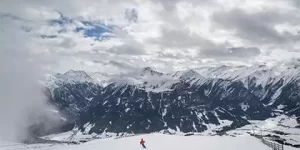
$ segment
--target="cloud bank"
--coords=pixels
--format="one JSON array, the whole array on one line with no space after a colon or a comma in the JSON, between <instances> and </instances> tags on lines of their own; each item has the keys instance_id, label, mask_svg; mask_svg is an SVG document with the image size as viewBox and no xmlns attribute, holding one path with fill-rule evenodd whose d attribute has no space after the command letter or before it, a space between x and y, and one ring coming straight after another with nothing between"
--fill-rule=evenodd
<instances>
[{"instance_id":1,"label":"cloud bank","mask_svg":"<svg viewBox=\"0 0 300 150\"><path fill-rule=\"evenodd\" d=\"M59 115L54 116L49 110L53 110L54 108L46 103L46 98L43 93L41 85L39 82L43 80L44 72L40 65L39 60L34 58L38 55L33 55L29 50L27 45L31 39L27 37L27 34L22 32L22 28L17 31L10 31L16 29L9 24L1 24L2 27L7 25L6 30L2 31L6 36L1 36L0 39L1 43L0 54L0 66L1 70L0 77L0 118L1 122L0 127L0 141L4 140L13 141L21 141L26 139L31 136L30 126L41 122L41 117L49 124L45 126L46 131L55 122L58 126ZM19 20L19 17L14 17L13 21Z\"/></svg>"},{"instance_id":2,"label":"cloud bank","mask_svg":"<svg viewBox=\"0 0 300 150\"><path fill-rule=\"evenodd\" d=\"M43 54L43 59L39 61L49 70L59 72L64 72L70 69L76 69L105 72L109 74L118 74L149 66L165 71L220 64L238 65L242 64L249 65L256 63L278 62L300 57L299 52L300 47L299 4L298 0L253 0L249 1L231 0L227 1L215 0L131 0L124 1L120 0L67 0L63 1L53 0L39 1L35 0L19 1L4 0L0 2L0 20L5 23L0 25L1 39L14 34L18 37L17 41L12 38L10 47L19 47L15 42L25 43L30 53Z\"/></svg>"}]
</instances>

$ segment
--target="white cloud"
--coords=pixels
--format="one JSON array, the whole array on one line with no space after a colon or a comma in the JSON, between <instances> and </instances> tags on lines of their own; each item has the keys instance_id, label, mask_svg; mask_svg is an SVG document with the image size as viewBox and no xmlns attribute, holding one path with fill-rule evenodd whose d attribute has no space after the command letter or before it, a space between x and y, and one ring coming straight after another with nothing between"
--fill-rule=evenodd
<instances>
[{"instance_id":1,"label":"white cloud","mask_svg":"<svg viewBox=\"0 0 300 150\"><path fill-rule=\"evenodd\" d=\"M299 52L300 46L299 37L299 9L296 0L268 0L264 1L258 0L247 1L233 0L226 1L220 0L152 0L148 1L140 0L83 0L47 0L43 1L35 0L20 1L12 0L5 0L0 2L0 17L1 21L0 30L0 42L12 42L1 45L15 49L20 48L20 45L25 45L29 51L37 55L36 59L52 70L62 72L71 69L81 69L91 71L100 71L110 73L117 73L122 71L138 69L147 66L152 66L164 71L196 67L206 64L227 63L237 64L254 63L265 61L279 61L288 60L292 57L300 57ZM102 40L92 37L87 37L84 32L93 28L93 24L111 27L110 32L103 34L110 37ZM58 20L62 17L69 19L69 23L50 23L51 20ZM7 40L8 35L14 35L18 38ZM277 53L285 53L284 57L277 57ZM75 30L79 28L84 28L79 33ZM84 25L83 21L91 23ZM230 52L233 47L234 53Z\"/></svg>"}]
</instances>

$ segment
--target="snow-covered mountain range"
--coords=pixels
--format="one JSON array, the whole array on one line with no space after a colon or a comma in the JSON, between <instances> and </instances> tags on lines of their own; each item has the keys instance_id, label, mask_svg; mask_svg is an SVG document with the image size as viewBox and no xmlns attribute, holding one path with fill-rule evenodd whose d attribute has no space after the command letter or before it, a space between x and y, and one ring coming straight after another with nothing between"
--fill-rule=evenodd
<instances>
[{"instance_id":1,"label":"snow-covered mountain range","mask_svg":"<svg viewBox=\"0 0 300 150\"><path fill-rule=\"evenodd\" d=\"M165 73L159 72L149 67L144 68L140 71L119 75L108 75L100 71L95 73L87 73L83 71L79 71L71 70L63 74L48 75L47 92L50 100L62 110L65 110L76 118L76 123L84 129L84 124L88 123L93 124L89 131L91 133L113 132L118 133L145 133L163 130L167 132L174 130L182 132L202 132L210 129L218 132L222 132L249 124L249 120L263 120L281 114L298 117L300 114L300 60L287 63L282 63L271 66L265 65L258 65L249 67L245 66L229 66L207 67L198 68L193 70L186 70L169 73Z\"/></svg>"}]
</instances>

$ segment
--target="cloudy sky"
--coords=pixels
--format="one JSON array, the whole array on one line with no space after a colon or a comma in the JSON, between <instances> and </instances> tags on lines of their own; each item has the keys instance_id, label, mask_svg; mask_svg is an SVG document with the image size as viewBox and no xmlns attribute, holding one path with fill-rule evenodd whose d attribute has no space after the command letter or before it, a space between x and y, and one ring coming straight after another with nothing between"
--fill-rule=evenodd
<instances>
[{"instance_id":1,"label":"cloudy sky","mask_svg":"<svg viewBox=\"0 0 300 150\"><path fill-rule=\"evenodd\" d=\"M80 69L88 71L97 71L111 73L124 72L150 66L162 71L168 71L203 66L223 64L234 65L248 65L258 63L271 63L279 61L284 61L300 57L300 0L294 0L42 0L0 0L0 39L2 55L9 55L17 58L26 55L37 63L42 64L47 69L59 72L64 72L70 69Z\"/></svg>"}]
</instances>

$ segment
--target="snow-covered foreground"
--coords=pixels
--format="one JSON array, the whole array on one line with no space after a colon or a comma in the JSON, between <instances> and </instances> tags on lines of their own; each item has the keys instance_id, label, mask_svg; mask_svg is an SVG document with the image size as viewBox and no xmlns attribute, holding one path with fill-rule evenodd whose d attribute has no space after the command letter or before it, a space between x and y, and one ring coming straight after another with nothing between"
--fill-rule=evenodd
<instances>
[{"instance_id":1,"label":"snow-covered foreground","mask_svg":"<svg viewBox=\"0 0 300 150\"><path fill-rule=\"evenodd\" d=\"M106 150L141 150L143 149L139 144L140 139L142 138L146 141L146 145L148 150L181 150L185 149L192 150L229 150L255 150L253 149L262 150L270 150L272 149L260 142L260 140L250 136L240 136L236 137L224 136L187 136L167 135L157 133L153 134L135 136L124 138L116 139L112 138L106 139L94 140L83 144L77 145L59 145L61 144L54 145L48 144L34 145L24 146L26 145L4 146L0 146L0 150L16 150L20 149L35 150L39 149L40 150L97 150L101 149ZM294 148L285 146L285 150L293 150L297 148Z\"/></svg>"},{"instance_id":2,"label":"snow-covered foreground","mask_svg":"<svg viewBox=\"0 0 300 150\"><path fill-rule=\"evenodd\" d=\"M263 121L250 121L252 125L247 125L243 127L227 132L227 135L223 136L218 136L212 130L208 130L202 133L197 133L193 136L183 136L185 133L173 133L176 135L170 135L159 133L143 135L135 135L135 136L126 134L123 136L129 136L121 138L113 133L107 133L99 135L90 135L85 132L78 132L73 136L74 131L71 131L63 133L49 135L41 138L50 140L79 142L80 141L91 141L78 145L56 144L45 144L27 145L19 144L19 145L8 143L4 143L0 141L0 150L16 150L20 149L35 150L92 150L100 149L117 150L143 150L139 144L140 139L143 138L146 140L146 146L148 146L148 150L157 150L164 149L177 150L187 149L192 150L196 149L215 150L241 150L239 149L248 150L258 149L261 150L272 150L259 140L249 135L249 133L261 134L265 136L268 135L275 135L284 139L291 144L300 144L300 129L296 127L298 124L295 118L282 115L275 118L270 118ZM285 150L292 150L297 149L290 146L284 146ZM278 134L274 131L279 131L285 133L284 135ZM99 138L101 139L94 139Z\"/></svg>"}]
</instances>

